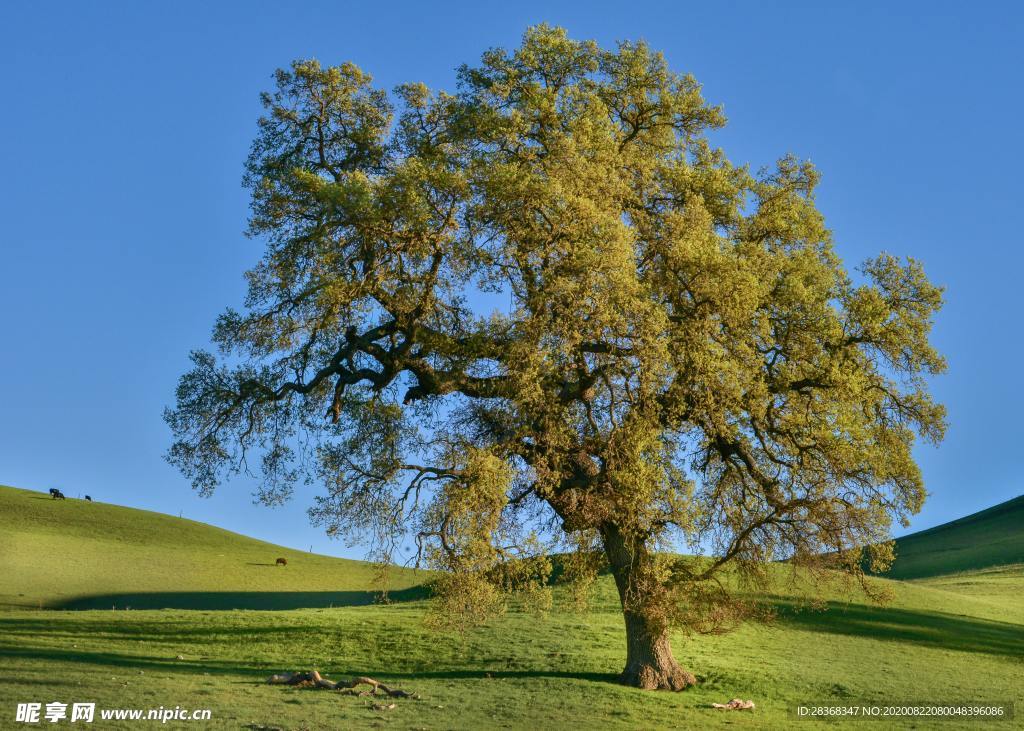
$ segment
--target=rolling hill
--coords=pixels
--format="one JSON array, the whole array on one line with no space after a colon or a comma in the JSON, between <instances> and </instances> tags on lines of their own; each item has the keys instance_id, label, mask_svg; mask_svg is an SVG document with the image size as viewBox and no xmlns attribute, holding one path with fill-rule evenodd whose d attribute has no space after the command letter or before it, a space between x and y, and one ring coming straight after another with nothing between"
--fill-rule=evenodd
<instances>
[{"instance_id":1,"label":"rolling hill","mask_svg":"<svg viewBox=\"0 0 1024 731\"><path fill-rule=\"evenodd\" d=\"M926 578L1013 564L1024 563L1024 495L987 509L947 523L896 539L896 561L885 577L902 580Z\"/></svg>"},{"instance_id":2,"label":"rolling hill","mask_svg":"<svg viewBox=\"0 0 1024 731\"><path fill-rule=\"evenodd\" d=\"M292 550L191 520L143 510L78 500L54 501L47 494L0 485L0 557L5 571L0 572L0 607L75 608L287 609L373 603L375 596L375 567L370 564ZM885 577L895 579L929 579L969 571L1024 563L1024 500L1022 496L963 518L897 539L897 560ZM389 582L395 598L418 598L425 573L393 568ZM288 559L288 567L273 565L278 556Z\"/></svg>"},{"instance_id":3,"label":"rolling hill","mask_svg":"<svg viewBox=\"0 0 1024 731\"><path fill-rule=\"evenodd\" d=\"M281 609L374 603L375 568L372 564L295 551L194 521L143 510L79 500L54 501L46 494L0 485L0 607L73 608ZM423 593L415 587L423 581L424 573L394 568L389 582L396 598ZM288 566L275 566L278 556L287 559Z\"/></svg>"}]
</instances>

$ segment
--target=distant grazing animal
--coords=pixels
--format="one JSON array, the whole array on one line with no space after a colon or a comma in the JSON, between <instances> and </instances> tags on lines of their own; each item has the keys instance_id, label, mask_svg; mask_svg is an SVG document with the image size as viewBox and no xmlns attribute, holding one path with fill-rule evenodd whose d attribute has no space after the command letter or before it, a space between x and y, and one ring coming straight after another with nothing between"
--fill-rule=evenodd
<instances>
[{"instance_id":1,"label":"distant grazing animal","mask_svg":"<svg viewBox=\"0 0 1024 731\"><path fill-rule=\"evenodd\" d=\"M288 561L284 558L277 558L276 560L276 564L274 565L281 565L286 566Z\"/></svg>"},{"instance_id":2,"label":"distant grazing animal","mask_svg":"<svg viewBox=\"0 0 1024 731\"><path fill-rule=\"evenodd\" d=\"M50 496L51 494L51 498L56 498L57 496L60 492L58 489L54 488L50 488L49 491Z\"/></svg>"},{"instance_id":3,"label":"distant grazing animal","mask_svg":"<svg viewBox=\"0 0 1024 731\"><path fill-rule=\"evenodd\" d=\"M60 491L56 489L51 489L50 492L52 499L58 499L65 500L66 498L64 494Z\"/></svg>"},{"instance_id":4,"label":"distant grazing animal","mask_svg":"<svg viewBox=\"0 0 1024 731\"><path fill-rule=\"evenodd\" d=\"M87 495L85 495L84 498L87 501L92 502L92 500L91 496Z\"/></svg>"}]
</instances>

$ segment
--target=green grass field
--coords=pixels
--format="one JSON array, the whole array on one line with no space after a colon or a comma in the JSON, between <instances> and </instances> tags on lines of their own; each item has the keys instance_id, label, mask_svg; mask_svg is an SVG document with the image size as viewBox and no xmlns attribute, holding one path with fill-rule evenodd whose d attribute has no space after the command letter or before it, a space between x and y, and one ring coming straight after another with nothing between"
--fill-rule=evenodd
<instances>
[{"instance_id":1,"label":"green grass field","mask_svg":"<svg viewBox=\"0 0 1024 731\"><path fill-rule=\"evenodd\" d=\"M373 567L368 564L287 549L190 520L129 508L75 500L55 501L45 494L0 486L0 554L5 572L0 581L0 608L118 609L223 609L227 608L286 609L373 603ZM395 570L390 582L400 597L423 579L412 571ZM274 564L279 556L289 561L285 568Z\"/></svg>"},{"instance_id":2,"label":"green grass field","mask_svg":"<svg viewBox=\"0 0 1024 731\"><path fill-rule=\"evenodd\" d=\"M436 634L423 627L426 604L416 587L424 575L398 571L394 603L374 605L368 564L295 552L190 521L108 505L52 501L44 494L0 487L0 728L28 728L13 722L17 702L94 701L101 708L177 706L212 709L213 720L168 728L401 729L575 728L579 729L718 728L927 728L1020 727L1019 719L994 724L917 720L882 722L797 720L791 709L800 703L1012 702L1024 714L1024 563L980 570L940 572L940 561L917 552L930 577L902 583L877 579L896 588L896 600L882 608L835 593L826 612L798 608L781 578L770 598L780 612L772 624L749 624L728 635L674 639L677 658L697 674L700 685L683 693L640 692L613 682L624 660L622 621L611 582L600 583L591 613L576 614L560 603L545 619L516 611L467 636ZM335 679L367 674L421 694L422 700L396 700L394 710L373 710L371 699L262 684L270 673L313 667ZM722 712L709 706L738 696L756 701L755 712ZM1000 524L1002 538L1024 530L1019 520ZM98 728L139 728L139 723L95 722ZM287 568L271 565L278 555L289 559Z\"/></svg>"}]
</instances>

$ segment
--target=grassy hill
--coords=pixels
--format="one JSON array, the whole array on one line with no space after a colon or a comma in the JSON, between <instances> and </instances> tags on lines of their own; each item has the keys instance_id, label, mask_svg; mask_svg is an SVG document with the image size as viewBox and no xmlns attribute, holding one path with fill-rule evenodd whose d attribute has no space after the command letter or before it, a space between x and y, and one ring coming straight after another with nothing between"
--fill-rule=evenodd
<instances>
[{"instance_id":1,"label":"grassy hill","mask_svg":"<svg viewBox=\"0 0 1024 731\"><path fill-rule=\"evenodd\" d=\"M198 522L142 510L72 499L55 502L48 494L0 486L0 607L71 608L287 609L373 603L374 568L371 564L291 550ZM395 568L390 583L399 597L413 593L425 574ZM279 556L289 561L285 568L274 564Z\"/></svg>"},{"instance_id":2,"label":"grassy hill","mask_svg":"<svg viewBox=\"0 0 1024 731\"><path fill-rule=\"evenodd\" d=\"M1024 495L990 508L942 525L897 539L897 558L887 577L901 580L931 577L1012 564L1024 563Z\"/></svg>"},{"instance_id":3,"label":"grassy hill","mask_svg":"<svg viewBox=\"0 0 1024 731\"><path fill-rule=\"evenodd\" d=\"M827 612L803 607L779 565L777 586L762 598L779 611L774 623L751 623L722 636L673 636L677 659L696 673L700 685L683 693L644 693L614 682L625 658L622 618L612 580L601 577L589 613L572 612L568 598L556 590L554 610L542 618L510 608L506 616L465 635L438 634L423 625L427 605L412 588L391 605L371 604L372 566L292 551L190 521L108 505L50 501L47 495L0 487L0 728L17 702L93 701L98 708L210 708L213 728L269 728L534 729L572 726L579 729L744 728L785 729L796 724L795 705L828 701L856 704L989 701L1024 703L1020 672L1024 651L1024 564L904 582L874 579L896 590L893 603L880 607L839 589L826 596ZM270 673L313 667L335 679L367 674L422 695L422 701L396 699L394 708L330 692L268 686L262 682ZM906 718L856 722L859 728L957 728L957 721ZM754 699L755 712L719 712L710 707L735 697ZM423 575L401 572L394 583L413 588ZM96 721L95 728L137 728L138 722ZM801 729L834 728L836 722L802 719ZM289 559L286 569L271 565L278 555ZM205 724L170 724L166 728L196 728ZM1016 721L984 724L1009 729Z\"/></svg>"}]
</instances>

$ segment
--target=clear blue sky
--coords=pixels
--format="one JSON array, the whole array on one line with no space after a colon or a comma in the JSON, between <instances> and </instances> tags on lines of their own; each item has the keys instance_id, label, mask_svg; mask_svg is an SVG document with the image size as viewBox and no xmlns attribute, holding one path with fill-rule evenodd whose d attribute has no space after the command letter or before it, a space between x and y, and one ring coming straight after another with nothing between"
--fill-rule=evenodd
<instances>
[{"instance_id":1,"label":"clear blue sky","mask_svg":"<svg viewBox=\"0 0 1024 731\"><path fill-rule=\"evenodd\" d=\"M243 297L242 274L260 255L261 244L242 237L248 201L240 185L243 164L272 70L302 56L330 63L353 60L387 87L414 80L452 89L455 67L494 45L515 46L525 26L545 20L602 43L641 38L665 52L674 69L695 73L711 102L723 103L731 125L715 139L735 161L758 167L789 151L813 160L824 174L818 200L850 265L882 249L923 259L932 279L948 286L948 304L940 315L934 339L949 358L950 370L933 387L948 407L951 429L942 448L919 450L931 497L913 528L941 523L1023 493L1020 438L1024 391L1020 388L1024 227L1021 222L1024 96L1024 11L1019 3L765 2L533 3L226 3L4 3L0 12L0 70L4 86L0 120L0 484L92 494L96 499L191 517L286 545L345 555L362 555L323 537L306 522L307 493L280 510L254 506L244 480L225 485L214 498L202 500L162 458L170 437L161 417L192 349L206 346L214 316Z\"/></svg>"}]
</instances>

